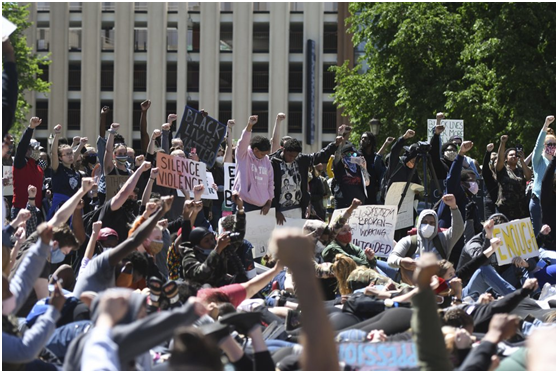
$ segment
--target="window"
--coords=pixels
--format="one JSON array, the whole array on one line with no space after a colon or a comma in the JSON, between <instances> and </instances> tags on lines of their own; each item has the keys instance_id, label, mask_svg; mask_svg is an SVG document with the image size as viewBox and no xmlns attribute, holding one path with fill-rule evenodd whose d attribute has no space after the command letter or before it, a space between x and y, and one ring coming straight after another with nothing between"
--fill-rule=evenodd
<instances>
[{"instance_id":1,"label":"window","mask_svg":"<svg viewBox=\"0 0 558 373\"><path fill-rule=\"evenodd\" d=\"M289 92L294 93L298 93L302 92L303 88L303 76L302 63L295 63L289 65Z\"/></svg>"},{"instance_id":2,"label":"window","mask_svg":"<svg viewBox=\"0 0 558 373\"><path fill-rule=\"evenodd\" d=\"M178 12L179 4L178 2L168 2L167 5L167 9L168 13L176 13Z\"/></svg>"},{"instance_id":3,"label":"window","mask_svg":"<svg viewBox=\"0 0 558 373\"><path fill-rule=\"evenodd\" d=\"M177 92L177 64L175 63L167 63L167 75L166 80L167 92Z\"/></svg>"},{"instance_id":4,"label":"window","mask_svg":"<svg viewBox=\"0 0 558 373\"><path fill-rule=\"evenodd\" d=\"M108 28L106 29L101 29L101 50L104 51L114 51L115 32L114 28Z\"/></svg>"},{"instance_id":5,"label":"window","mask_svg":"<svg viewBox=\"0 0 558 373\"><path fill-rule=\"evenodd\" d=\"M141 101L134 101L133 103L133 107L132 130L135 131L140 131L140 127L141 107ZM134 145L135 150L141 148L141 146L137 147L137 149ZM124 139L129 142L130 140L128 139Z\"/></svg>"},{"instance_id":6,"label":"window","mask_svg":"<svg viewBox=\"0 0 558 373\"><path fill-rule=\"evenodd\" d=\"M232 12L233 10L232 2L221 2L220 4L220 8L221 12Z\"/></svg>"},{"instance_id":7,"label":"window","mask_svg":"<svg viewBox=\"0 0 558 373\"><path fill-rule=\"evenodd\" d=\"M252 82L252 92L268 92L269 82L269 67L267 63L253 63Z\"/></svg>"},{"instance_id":8,"label":"window","mask_svg":"<svg viewBox=\"0 0 558 373\"><path fill-rule=\"evenodd\" d=\"M232 24L225 23L221 23L220 28L220 51L223 52L232 52L233 44L233 33Z\"/></svg>"},{"instance_id":9,"label":"window","mask_svg":"<svg viewBox=\"0 0 558 373\"><path fill-rule=\"evenodd\" d=\"M50 10L50 3L48 2L38 2L37 5L37 11L40 12L49 12Z\"/></svg>"},{"instance_id":10,"label":"window","mask_svg":"<svg viewBox=\"0 0 558 373\"><path fill-rule=\"evenodd\" d=\"M193 52L199 52L200 38L200 23L193 23L190 16L189 16L187 24L188 24L187 35L187 50Z\"/></svg>"},{"instance_id":11,"label":"window","mask_svg":"<svg viewBox=\"0 0 558 373\"><path fill-rule=\"evenodd\" d=\"M292 24L290 29L289 44L289 53L303 53L303 28L302 24Z\"/></svg>"},{"instance_id":12,"label":"window","mask_svg":"<svg viewBox=\"0 0 558 373\"><path fill-rule=\"evenodd\" d=\"M336 133L337 128L336 124L337 118L337 114L336 109L334 104L329 102L323 102L322 111L322 129L324 133Z\"/></svg>"},{"instance_id":13,"label":"window","mask_svg":"<svg viewBox=\"0 0 558 373\"><path fill-rule=\"evenodd\" d=\"M326 93L332 93L334 92L335 82L335 73L331 71L329 71L329 68L335 65L331 65L325 64L323 67L323 92Z\"/></svg>"},{"instance_id":14,"label":"window","mask_svg":"<svg viewBox=\"0 0 558 373\"><path fill-rule=\"evenodd\" d=\"M324 53L337 53L337 40L338 36L337 29L337 24L324 24L324 45L323 49Z\"/></svg>"},{"instance_id":15,"label":"window","mask_svg":"<svg viewBox=\"0 0 558 373\"><path fill-rule=\"evenodd\" d=\"M290 8L291 12L302 12L304 9L304 3L300 2L291 2L290 4Z\"/></svg>"},{"instance_id":16,"label":"window","mask_svg":"<svg viewBox=\"0 0 558 373\"><path fill-rule=\"evenodd\" d=\"M46 82L49 81L49 65L39 64L38 67L43 71L36 77Z\"/></svg>"},{"instance_id":17,"label":"window","mask_svg":"<svg viewBox=\"0 0 558 373\"><path fill-rule=\"evenodd\" d=\"M254 24L253 33L253 53L269 53L269 24L267 23L265 24Z\"/></svg>"},{"instance_id":18,"label":"window","mask_svg":"<svg viewBox=\"0 0 558 373\"><path fill-rule=\"evenodd\" d=\"M199 92L199 63L195 62L188 62L187 67L187 91L190 92Z\"/></svg>"},{"instance_id":19,"label":"window","mask_svg":"<svg viewBox=\"0 0 558 373\"><path fill-rule=\"evenodd\" d=\"M171 52L175 52L178 51L178 32L177 28L168 28L167 31L167 51Z\"/></svg>"},{"instance_id":20,"label":"window","mask_svg":"<svg viewBox=\"0 0 558 373\"><path fill-rule=\"evenodd\" d=\"M49 51L50 31L48 28L37 28L37 51Z\"/></svg>"},{"instance_id":21,"label":"window","mask_svg":"<svg viewBox=\"0 0 558 373\"><path fill-rule=\"evenodd\" d=\"M145 52L147 49L147 29L137 29L137 27L134 31L134 50L137 52Z\"/></svg>"},{"instance_id":22,"label":"window","mask_svg":"<svg viewBox=\"0 0 558 373\"><path fill-rule=\"evenodd\" d=\"M81 105L80 101L72 101L68 102L68 111L67 115L68 119L68 130L80 130L80 119Z\"/></svg>"},{"instance_id":23,"label":"window","mask_svg":"<svg viewBox=\"0 0 558 373\"><path fill-rule=\"evenodd\" d=\"M270 10L270 6L268 2L255 2L253 3L254 7L254 12L269 12Z\"/></svg>"},{"instance_id":24,"label":"window","mask_svg":"<svg viewBox=\"0 0 558 373\"><path fill-rule=\"evenodd\" d=\"M302 124L303 120L302 109L302 102L289 102L288 114L288 133L302 133Z\"/></svg>"},{"instance_id":25,"label":"window","mask_svg":"<svg viewBox=\"0 0 558 373\"><path fill-rule=\"evenodd\" d=\"M114 12L115 10L115 2L102 2L102 11L105 12Z\"/></svg>"},{"instance_id":26,"label":"window","mask_svg":"<svg viewBox=\"0 0 558 373\"><path fill-rule=\"evenodd\" d=\"M188 2L188 11L191 12L199 12L200 10L200 2Z\"/></svg>"},{"instance_id":27,"label":"window","mask_svg":"<svg viewBox=\"0 0 558 373\"><path fill-rule=\"evenodd\" d=\"M81 34L81 28L69 28L69 50L72 51L81 51L81 41L82 43Z\"/></svg>"},{"instance_id":28,"label":"window","mask_svg":"<svg viewBox=\"0 0 558 373\"><path fill-rule=\"evenodd\" d=\"M81 63L77 61L77 64L73 63L69 65L68 78L68 90L71 91L80 91L81 89Z\"/></svg>"},{"instance_id":29,"label":"window","mask_svg":"<svg viewBox=\"0 0 558 373\"><path fill-rule=\"evenodd\" d=\"M338 3L336 2L324 2L324 11L330 13L334 13L338 11Z\"/></svg>"},{"instance_id":30,"label":"window","mask_svg":"<svg viewBox=\"0 0 558 373\"><path fill-rule=\"evenodd\" d=\"M101 91L109 91L109 92L114 90L114 66L113 62L109 62L107 63L103 63L101 66Z\"/></svg>"},{"instance_id":31,"label":"window","mask_svg":"<svg viewBox=\"0 0 558 373\"><path fill-rule=\"evenodd\" d=\"M258 125L254 126L253 131L267 134L268 132L269 122L268 117L269 119L268 110L268 102L252 102L252 111L253 115L258 115Z\"/></svg>"},{"instance_id":32,"label":"window","mask_svg":"<svg viewBox=\"0 0 558 373\"><path fill-rule=\"evenodd\" d=\"M147 12L148 8L148 3L146 2L135 2L134 5L134 11L137 12Z\"/></svg>"},{"instance_id":33,"label":"window","mask_svg":"<svg viewBox=\"0 0 558 373\"><path fill-rule=\"evenodd\" d=\"M82 10L82 3L80 2L70 2L69 5L69 11L72 12L81 12Z\"/></svg>"},{"instance_id":34,"label":"window","mask_svg":"<svg viewBox=\"0 0 558 373\"><path fill-rule=\"evenodd\" d=\"M231 102L220 102L219 107L219 114L218 119L220 123L226 124L229 119L232 119L232 107Z\"/></svg>"},{"instance_id":35,"label":"window","mask_svg":"<svg viewBox=\"0 0 558 373\"><path fill-rule=\"evenodd\" d=\"M135 63L134 66L134 77L133 90L137 92L145 92L146 90L146 64L144 63Z\"/></svg>"},{"instance_id":36,"label":"window","mask_svg":"<svg viewBox=\"0 0 558 373\"><path fill-rule=\"evenodd\" d=\"M221 63L220 65L219 88L219 92L232 92L232 64L230 63Z\"/></svg>"},{"instance_id":37,"label":"window","mask_svg":"<svg viewBox=\"0 0 558 373\"><path fill-rule=\"evenodd\" d=\"M48 128L48 112L49 114L48 105L48 101L36 101L35 108L35 114L38 118L42 119L42 124L40 125L45 127L43 128Z\"/></svg>"},{"instance_id":38,"label":"window","mask_svg":"<svg viewBox=\"0 0 558 373\"><path fill-rule=\"evenodd\" d=\"M166 106L166 112L165 121L169 114L177 114L178 118L177 119L173 124L170 131L174 132L180 124L180 120L181 120L180 114L183 114L177 112L177 105L176 101L167 101Z\"/></svg>"}]
</instances>

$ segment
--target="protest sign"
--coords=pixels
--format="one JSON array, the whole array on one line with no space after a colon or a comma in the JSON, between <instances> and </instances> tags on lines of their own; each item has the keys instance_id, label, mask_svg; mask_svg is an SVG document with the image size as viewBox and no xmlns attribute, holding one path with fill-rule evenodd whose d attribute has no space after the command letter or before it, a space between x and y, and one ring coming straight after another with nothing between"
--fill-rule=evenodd
<instances>
[{"instance_id":1,"label":"protest sign","mask_svg":"<svg viewBox=\"0 0 558 373\"><path fill-rule=\"evenodd\" d=\"M348 221L352 234L352 243L360 248L365 249L369 247L373 249L376 256L387 258L393 249L393 244L397 215L397 210L396 206L384 205L368 205L364 206L359 206L352 214ZM347 210L345 208L340 210L335 210L332 217L333 222Z\"/></svg>"},{"instance_id":2,"label":"protest sign","mask_svg":"<svg viewBox=\"0 0 558 373\"><path fill-rule=\"evenodd\" d=\"M416 347L411 340L406 342L381 343L359 342L342 343L338 344L339 360L350 366L352 369L361 371L380 370L411 370L418 368L418 363Z\"/></svg>"},{"instance_id":3,"label":"protest sign","mask_svg":"<svg viewBox=\"0 0 558 373\"><path fill-rule=\"evenodd\" d=\"M157 185L175 189L192 191L195 185L202 184L207 186L206 167L204 163L185 158L171 156L158 151L157 156L157 166L159 170L157 178Z\"/></svg>"},{"instance_id":4,"label":"protest sign","mask_svg":"<svg viewBox=\"0 0 558 373\"><path fill-rule=\"evenodd\" d=\"M6 41L11 34L16 30L17 26L3 16L2 17L2 42Z\"/></svg>"},{"instance_id":5,"label":"protest sign","mask_svg":"<svg viewBox=\"0 0 558 373\"><path fill-rule=\"evenodd\" d=\"M260 214L260 210L250 212L246 213L246 226L250 228L246 230L245 239L253 245L253 258L259 258L265 255L267 251L268 243L271 233L275 227L276 223L275 213L275 209L271 208L267 215Z\"/></svg>"},{"instance_id":6,"label":"protest sign","mask_svg":"<svg viewBox=\"0 0 558 373\"><path fill-rule=\"evenodd\" d=\"M307 220L308 219L285 217L285 222L281 225L276 225L275 227L276 229L289 228L297 228L301 230L302 232L302 229Z\"/></svg>"},{"instance_id":7,"label":"protest sign","mask_svg":"<svg viewBox=\"0 0 558 373\"><path fill-rule=\"evenodd\" d=\"M217 191L213 188L214 180L213 176L211 172L206 172L206 183L204 192L201 197L202 199L217 200L218 198ZM194 199L194 194L192 190L190 190L190 197Z\"/></svg>"},{"instance_id":8,"label":"protest sign","mask_svg":"<svg viewBox=\"0 0 558 373\"><path fill-rule=\"evenodd\" d=\"M497 262L500 266L510 264L514 257L520 257L524 259L539 256L539 251L532 225L529 218L517 220L495 226L493 232L494 237L500 238L501 242L501 246L496 251Z\"/></svg>"},{"instance_id":9,"label":"protest sign","mask_svg":"<svg viewBox=\"0 0 558 373\"><path fill-rule=\"evenodd\" d=\"M464 139L464 120L455 120L445 119L441 121L441 124L445 126L445 130L440 136L441 145L442 144L449 141L452 136L457 135ZM427 126L428 141L429 143L433 135L433 130L436 125L436 119L428 119Z\"/></svg>"},{"instance_id":10,"label":"protest sign","mask_svg":"<svg viewBox=\"0 0 558 373\"><path fill-rule=\"evenodd\" d=\"M3 166L3 177L2 175L3 180L7 180L7 184L3 187L3 195L6 196L12 196L13 194L13 171L12 166Z\"/></svg>"},{"instance_id":11,"label":"protest sign","mask_svg":"<svg viewBox=\"0 0 558 373\"><path fill-rule=\"evenodd\" d=\"M115 196L122 187L126 182L130 176L126 175L108 175L105 177L106 183L106 200L107 200Z\"/></svg>"},{"instance_id":12,"label":"protest sign","mask_svg":"<svg viewBox=\"0 0 558 373\"><path fill-rule=\"evenodd\" d=\"M233 190L235 176L236 174L236 167L234 163L224 163L224 202L226 208L231 208L234 204L231 199Z\"/></svg>"},{"instance_id":13,"label":"protest sign","mask_svg":"<svg viewBox=\"0 0 558 373\"><path fill-rule=\"evenodd\" d=\"M415 194L415 191L420 191L425 189L420 184L411 183L408 189L402 204L398 212L395 230L409 227L414 225L414 207L413 203ZM391 184L386 196L385 201L386 205L398 206L406 183L404 182L396 182Z\"/></svg>"},{"instance_id":14,"label":"protest sign","mask_svg":"<svg viewBox=\"0 0 558 373\"><path fill-rule=\"evenodd\" d=\"M225 136L227 131L227 127L215 119L209 116L203 116L199 111L186 105L184 113L175 137L182 139L186 149L190 149L194 148L201 161L211 168L215 161L217 151Z\"/></svg>"}]
</instances>

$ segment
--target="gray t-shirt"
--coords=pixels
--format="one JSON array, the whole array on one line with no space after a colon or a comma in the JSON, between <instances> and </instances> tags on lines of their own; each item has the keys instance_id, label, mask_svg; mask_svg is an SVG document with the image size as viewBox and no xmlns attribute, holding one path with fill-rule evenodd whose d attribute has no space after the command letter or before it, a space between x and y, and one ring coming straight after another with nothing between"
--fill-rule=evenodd
<instances>
[{"instance_id":1,"label":"gray t-shirt","mask_svg":"<svg viewBox=\"0 0 558 373\"><path fill-rule=\"evenodd\" d=\"M100 292L112 287L115 287L115 272L114 267L109 264L109 250L101 254L90 261L85 268L81 270L74 288L73 295L78 298L84 291L89 291Z\"/></svg>"}]
</instances>

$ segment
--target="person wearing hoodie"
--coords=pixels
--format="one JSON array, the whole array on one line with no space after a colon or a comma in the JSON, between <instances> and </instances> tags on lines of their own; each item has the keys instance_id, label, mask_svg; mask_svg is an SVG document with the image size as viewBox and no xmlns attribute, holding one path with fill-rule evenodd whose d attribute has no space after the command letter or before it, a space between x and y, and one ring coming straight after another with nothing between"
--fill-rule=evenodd
<instances>
[{"instance_id":1,"label":"person wearing hoodie","mask_svg":"<svg viewBox=\"0 0 558 373\"><path fill-rule=\"evenodd\" d=\"M337 136L335 143L331 143L326 147L318 152L310 154L302 154L302 144L296 139L292 138L284 142L283 147L271 155L271 163L273 167L274 181L274 195L273 206L276 210L275 211L277 222L281 226L285 221L283 211L301 208L301 218L305 218L310 199L308 191L308 175L310 167L315 164L327 162L330 156L333 155L343 140L343 136Z\"/></svg>"},{"instance_id":2,"label":"person wearing hoodie","mask_svg":"<svg viewBox=\"0 0 558 373\"><path fill-rule=\"evenodd\" d=\"M438 216L434 210L425 209L421 213L418 220L417 232L416 236L407 236L398 241L394 249L388 258L388 265L394 268L401 268L412 272L416 267L416 259L426 252L433 252L439 259L448 259L455 244L464 231L464 223L454 195L449 194L442 197L444 203L450 207L452 223L450 228L443 232L439 231ZM414 252L411 251L414 239L416 237L416 246Z\"/></svg>"},{"instance_id":3,"label":"person wearing hoodie","mask_svg":"<svg viewBox=\"0 0 558 373\"><path fill-rule=\"evenodd\" d=\"M251 137L252 129L258 120L258 116L252 115L249 119L248 123L241 136L236 148L236 174L233 187L233 190L237 191L244 202L245 212L260 210L263 215L266 215L271 207L274 196L274 178L273 169L269 156L271 145L270 141L266 138L259 136Z\"/></svg>"},{"instance_id":4,"label":"person wearing hoodie","mask_svg":"<svg viewBox=\"0 0 558 373\"><path fill-rule=\"evenodd\" d=\"M239 257L236 252L239 246L243 244L246 226L246 218L243 201L235 191L232 198L237 207L236 218L232 231L220 234L216 239L214 233L203 227L196 227L190 232L189 241L181 244L180 249L182 256L182 277L200 284L207 283L215 287L248 280L245 270Z\"/></svg>"}]
</instances>

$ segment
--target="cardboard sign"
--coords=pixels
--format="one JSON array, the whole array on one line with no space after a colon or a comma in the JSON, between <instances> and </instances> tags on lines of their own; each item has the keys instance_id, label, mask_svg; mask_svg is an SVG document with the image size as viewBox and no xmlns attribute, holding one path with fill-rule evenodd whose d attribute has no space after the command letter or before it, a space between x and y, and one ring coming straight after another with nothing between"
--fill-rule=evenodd
<instances>
[{"instance_id":1,"label":"cardboard sign","mask_svg":"<svg viewBox=\"0 0 558 373\"><path fill-rule=\"evenodd\" d=\"M17 26L3 16L2 17L2 42L6 41L11 34L16 30Z\"/></svg>"},{"instance_id":2,"label":"cardboard sign","mask_svg":"<svg viewBox=\"0 0 558 373\"><path fill-rule=\"evenodd\" d=\"M3 173L2 178L6 180L7 180L7 184L3 187L3 196L12 196L13 194L13 170L12 166L3 166Z\"/></svg>"},{"instance_id":3,"label":"cardboard sign","mask_svg":"<svg viewBox=\"0 0 558 373\"><path fill-rule=\"evenodd\" d=\"M253 211L246 213L246 230L245 239L253 245L253 258L259 258L263 256L267 253L268 242L271 236L271 233L276 225L275 209L271 208L267 215L260 214L260 211Z\"/></svg>"},{"instance_id":4,"label":"cardboard sign","mask_svg":"<svg viewBox=\"0 0 558 373\"><path fill-rule=\"evenodd\" d=\"M224 202L226 208L232 208L234 204L231 199L233 191L234 182L236 174L236 165L233 163L224 163Z\"/></svg>"},{"instance_id":5,"label":"cardboard sign","mask_svg":"<svg viewBox=\"0 0 558 373\"><path fill-rule=\"evenodd\" d=\"M445 119L441 121L441 124L445 126L445 130L440 136L441 144L448 142L451 137L455 135L459 135L464 140L464 120L451 120ZM432 139L434 129L436 125L436 119L428 119L427 125L428 143Z\"/></svg>"},{"instance_id":6,"label":"cardboard sign","mask_svg":"<svg viewBox=\"0 0 558 373\"><path fill-rule=\"evenodd\" d=\"M524 218L526 219L516 220L495 226L493 232L493 236L501 239L502 244L496 251L496 255L499 266L510 264L514 257L520 257L524 259L539 256L539 251L532 225L532 224L529 218Z\"/></svg>"},{"instance_id":7,"label":"cardboard sign","mask_svg":"<svg viewBox=\"0 0 558 373\"><path fill-rule=\"evenodd\" d=\"M157 185L180 190L184 189L188 191L192 191L194 187L199 184L207 185L206 166L203 162L198 162L185 158L171 156L158 151L157 156L157 166L159 171L157 178Z\"/></svg>"},{"instance_id":8,"label":"cardboard sign","mask_svg":"<svg viewBox=\"0 0 558 373\"><path fill-rule=\"evenodd\" d=\"M186 105L181 122L175 137L183 139L184 147L190 149L195 148L200 160L206 164L210 169L213 165L216 157L217 151L226 134L226 126L210 116L203 117L199 111Z\"/></svg>"},{"instance_id":9,"label":"cardboard sign","mask_svg":"<svg viewBox=\"0 0 558 373\"><path fill-rule=\"evenodd\" d=\"M213 176L211 172L206 172L206 184L204 192L204 195L203 193L201 199L217 200L218 198L217 191L211 186L214 184L214 180ZM194 195L193 191L190 191L190 197L194 199Z\"/></svg>"},{"instance_id":10,"label":"cardboard sign","mask_svg":"<svg viewBox=\"0 0 558 373\"><path fill-rule=\"evenodd\" d=\"M352 236L352 243L364 250L369 247L373 249L376 256L387 258L393 250L393 243L397 217L397 207L388 205L367 205L365 206L359 206L352 214L348 222L351 228ZM347 210L345 208L340 210L335 210L332 217L333 222Z\"/></svg>"},{"instance_id":11,"label":"cardboard sign","mask_svg":"<svg viewBox=\"0 0 558 373\"><path fill-rule=\"evenodd\" d=\"M420 191L421 188L424 189L420 184L411 183L408 188L402 204L398 212L395 230L406 228L414 225L414 207L413 203L415 194L415 190ZM391 184L386 196L385 201L386 205L398 206L406 183L404 182L396 182Z\"/></svg>"},{"instance_id":12,"label":"cardboard sign","mask_svg":"<svg viewBox=\"0 0 558 373\"><path fill-rule=\"evenodd\" d=\"M338 343L339 360L347 364L352 368L359 371L382 370L402 370L400 369L411 370L418 369L418 361L416 347L413 342L380 343L360 342L352 342L348 343Z\"/></svg>"},{"instance_id":13,"label":"cardboard sign","mask_svg":"<svg viewBox=\"0 0 558 373\"><path fill-rule=\"evenodd\" d=\"M106 183L106 200L107 200L115 196L129 178L131 176L123 175L108 175L105 177Z\"/></svg>"}]
</instances>

